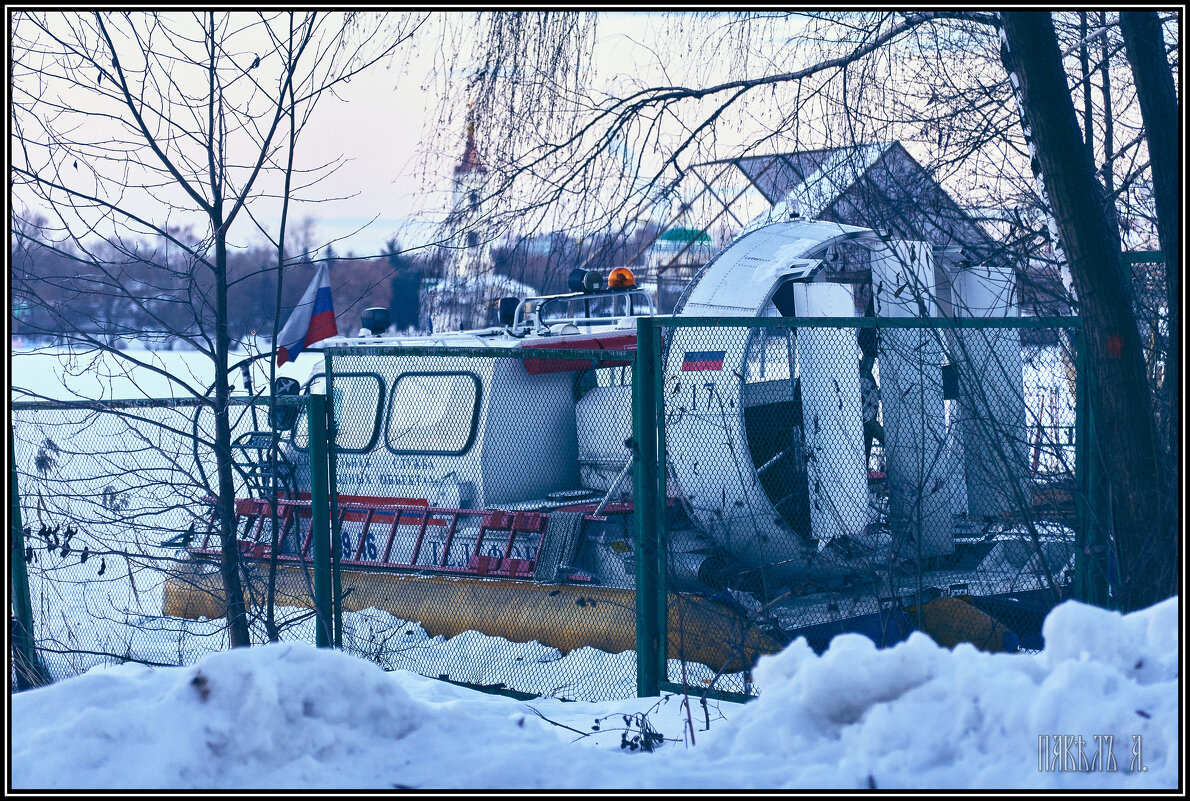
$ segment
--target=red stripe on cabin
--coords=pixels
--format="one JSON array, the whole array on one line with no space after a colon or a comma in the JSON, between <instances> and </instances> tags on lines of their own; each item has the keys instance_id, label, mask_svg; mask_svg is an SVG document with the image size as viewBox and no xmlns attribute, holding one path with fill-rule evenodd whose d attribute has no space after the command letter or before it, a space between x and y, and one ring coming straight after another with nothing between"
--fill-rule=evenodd
<instances>
[{"instance_id":1,"label":"red stripe on cabin","mask_svg":"<svg viewBox=\"0 0 1190 801\"><path fill-rule=\"evenodd\" d=\"M632 334L612 334L588 337L559 339L555 341L522 345L526 348L613 350L636 350L636 335ZM583 370L595 367L627 366L632 362L621 360L549 359L525 358L524 362L525 370L532 375Z\"/></svg>"}]
</instances>

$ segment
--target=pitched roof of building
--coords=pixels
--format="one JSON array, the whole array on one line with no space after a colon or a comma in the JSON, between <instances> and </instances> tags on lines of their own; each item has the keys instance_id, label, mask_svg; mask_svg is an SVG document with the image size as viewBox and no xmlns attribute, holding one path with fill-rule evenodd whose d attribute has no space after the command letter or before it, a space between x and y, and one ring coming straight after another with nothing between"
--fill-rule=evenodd
<instances>
[{"instance_id":1,"label":"pitched roof of building","mask_svg":"<svg viewBox=\"0 0 1190 801\"><path fill-rule=\"evenodd\" d=\"M900 236L930 241L937 247L956 245L990 254L995 248L993 238L942 187L897 141L882 141L851 146L743 157L720 162L734 164L769 203L795 206L800 216L894 231Z\"/></svg>"},{"instance_id":2,"label":"pitched roof of building","mask_svg":"<svg viewBox=\"0 0 1190 801\"><path fill-rule=\"evenodd\" d=\"M850 147L832 148L742 158L735 160L736 165L770 203L777 203L792 197L800 203L802 216L816 218L849 188L860 180L872 166L896 142L877 142Z\"/></svg>"}]
</instances>

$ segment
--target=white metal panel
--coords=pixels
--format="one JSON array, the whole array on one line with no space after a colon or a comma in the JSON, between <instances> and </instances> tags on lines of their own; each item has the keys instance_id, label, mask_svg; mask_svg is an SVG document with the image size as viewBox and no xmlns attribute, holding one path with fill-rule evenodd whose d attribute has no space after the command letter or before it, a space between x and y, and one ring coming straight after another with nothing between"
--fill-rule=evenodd
<instances>
[{"instance_id":1,"label":"white metal panel","mask_svg":"<svg viewBox=\"0 0 1190 801\"><path fill-rule=\"evenodd\" d=\"M488 505L499 504L542 498L551 492L578 488L579 482L576 417L573 393L574 373L527 374L521 359L497 359L492 374L491 384L484 389L490 396L484 422L482 449L483 502Z\"/></svg>"},{"instance_id":2,"label":"white metal panel","mask_svg":"<svg viewBox=\"0 0 1190 801\"><path fill-rule=\"evenodd\" d=\"M822 542L841 536L863 541L867 520L868 500L859 367L861 356L854 329L800 328L797 335L798 360L801 366L801 390L813 536ZM852 296L848 288L834 284L798 284L793 286L795 310L799 317L847 317L853 314Z\"/></svg>"},{"instance_id":3,"label":"white metal panel","mask_svg":"<svg viewBox=\"0 0 1190 801\"><path fill-rule=\"evenodd\" d=\"M833 223L801 220L787 223L777 223L760 228L737 240L717 257L696 277L683 306L675 312L691 316L760 316L782 281L809 277L819 267L816 257L831 243L841 238L872 235L865 229Z\"/></svg>"},{"instance_id":4,"label":"white metal panel","mask_svg":"<svg viewBox=\"0 0 1190 801\"><path fill-rule=\"evenodd\" d=\"M942 388L942 349L938 331L923 329L888 329L881 331L878 357L891 523L895 542L913 545L907 556L933 556L953 552L953 458L948 438ZM924 242L895 242L872 256L872 280L877 316L896 318L927 316L933 314L933 270L931 248Z\"/></svg>"},{"instance_id":5,"label":"white metal panel","mask_svg":"<svg viewBox=\"0 0 1190 801\"><path fill-rule=\"evenodd\" d=\"M687 372L680 370L686 352L707 350L707 333L705 329L675 328L666 332L670 336L665 363L666 446L668 463L694 517L719 545L745 565L760 566L788 560L797 552L793 533L783 526L754 474L742 418L741 390L747 339L736 329L722 339L724 354L722 370Z\"/></svg>"},{"instance_id":6,"label":"white metal panel","mask_svg":"<svg viewBox=\"0 0 1190 801\"><path fill-rule=\"evenodd\" d=\"M886 243L878 250L873 252L871 262L871 282L877 316L897 318L925 316L930 317L936 315L936 305L934 297L934 272L932 264L932 250L926 242L895 241Z\"/></svg>"},{"instance_id":7,"label":"white metal panel","mask_svg":"<svg viewBox=\"0 0 1190 801\"><path fill-rule=\"evenodd\" d=\"M580 399L576 407L578 460L582 475L583 486L607 491L632 455L625 442L631 437L632 403L632 386L625 384L621 385L595 387Z\"/></svg>"},{"instance_id":8,"label":"white metal panel","mask_svg":"<svg viewBox=\"0 0 1190 801\"><path fill-rule=\"evenodd\" d=\"M969 515L981 517L998 517L1027 505L1028 454L1023 385L1023 369L1019 331L1014 329L958 330L955 341L960 372L959 429L964 443ZM1014 275L1010 268L980 266L959 270L953 279L955 312L958 317L989 318L1016 317L1018 312L1014 299Z\"/></svg>"}]
</instances>

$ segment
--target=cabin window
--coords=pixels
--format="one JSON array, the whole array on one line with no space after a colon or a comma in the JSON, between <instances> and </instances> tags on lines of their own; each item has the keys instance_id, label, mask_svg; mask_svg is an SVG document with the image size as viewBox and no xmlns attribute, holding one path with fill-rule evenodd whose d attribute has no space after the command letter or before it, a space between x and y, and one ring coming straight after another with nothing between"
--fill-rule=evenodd
<instances>
[{"instance_id":1,"label":"cabin window","mask_svg":"<svg viewBox=\"0 0 1190 801\"><path fill-rule=\"evenodd\" d=\"M461 455L470 449L475 438L478 417L480 394L480 380L472 373L404 373L398 377L391 390L386 438L387 447L396 454L426 454Z\"/></svg>"},{"instance_id":2,"label":"cabin window","mask_svg":"<svg viewBox=\"0 0 1190 801\"><path fill-rule=\"evenodd\" d=\"M383 382L379 375L372 373L335 373L333 381L333 403L336 431L335 446L341 452L367 452L373 449L379 436ZM297 447L305 450L308 446L308 429L306 416L303 411L294 429L293 443ZM310 383L309 392L319 394L326 393L325 376L319 376Z\"/></svg>"}]
</instances>

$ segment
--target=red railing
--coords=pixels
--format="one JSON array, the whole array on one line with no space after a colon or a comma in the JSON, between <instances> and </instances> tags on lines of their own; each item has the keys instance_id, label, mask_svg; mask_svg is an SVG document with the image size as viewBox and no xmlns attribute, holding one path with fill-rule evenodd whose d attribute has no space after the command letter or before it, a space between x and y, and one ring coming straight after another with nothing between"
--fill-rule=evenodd
<instances>
[{"instance_id":1,"label":"red railing","mask_svg":"<svg viewBox=\"0 0 1190 801\"><path fill-rule=\"evenodd\" d=\"M513 556L518 536L529 536L535 555L543 543L550 512L459 509L363 502L339 503L338 519L340 531L344 522L361 523L351 554L340 553L340 564L345 567L374 568L378 567L411 569L462 575L532 579L537 560ZM268 501L253 499L236 499L237 539L241 554L253 559L268 559L271 552L270 538L266 537L266 523L272 515ZM280 561L310 560L312 526L300 524L311 519L311 500L282 499L277 502L279 543L292 533L294 525L303 536L299 554L277 554ZM465 566L448 564L460 521L466 518L480 518L474 544L469 545ZM191 550L212 555L219 553L216 525L216 513L213 509L201 546ZM433 529L443 530L441 553L428 560L424 559L427 533ZM383 548L377 548L378 559L367 559L365 549L373 528L381 526ZM394 552L394 546L409 537L397 538L399 526L418 526L411 544ZM594 503L568 507L566 511L584 513L585 520L603 521L606 517L593 515ZM483 555L481 548L497 538L499 555ZM609 513L631 511L626 504L614 504L604 510ZM572 579L581 580L584 576L576 574Z\"/></svg>"}]
</instances>

